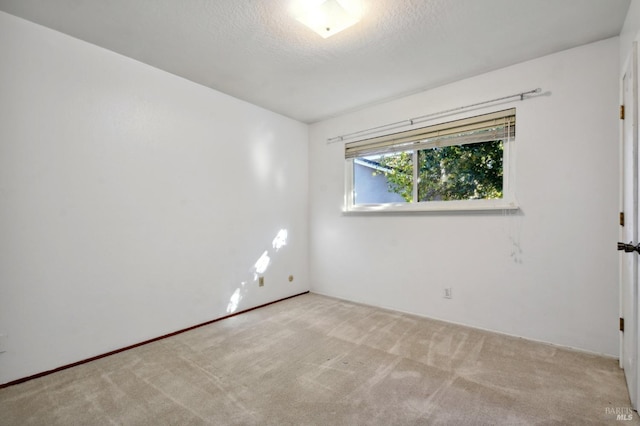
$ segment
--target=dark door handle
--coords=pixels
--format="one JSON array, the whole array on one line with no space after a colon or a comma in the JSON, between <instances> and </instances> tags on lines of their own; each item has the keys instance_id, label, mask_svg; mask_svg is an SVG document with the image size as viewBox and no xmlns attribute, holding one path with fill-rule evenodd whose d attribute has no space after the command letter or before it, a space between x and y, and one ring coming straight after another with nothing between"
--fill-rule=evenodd
<instances>
[{"instance_id":1,"label":"dark door handle","mask_svg":"<svg viewBox=\"0 0 640 426\"><path fill-rule=\"evenodd\" d=\"M626 243L618 242L618 246L617 247L618 251L623 251L627 253L633 252L635 251L639 253L640 253L640 244L634 246L631 242L627 244Z\"/></svg>"}]
</instances>

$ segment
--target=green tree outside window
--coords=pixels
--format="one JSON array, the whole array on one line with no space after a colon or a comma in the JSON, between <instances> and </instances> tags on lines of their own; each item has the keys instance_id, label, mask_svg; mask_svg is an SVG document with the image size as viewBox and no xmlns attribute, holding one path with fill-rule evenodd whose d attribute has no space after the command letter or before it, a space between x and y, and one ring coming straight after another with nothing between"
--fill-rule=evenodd
<instances>
[{"instance_id":1,"label":"green tree outside window","mask_svg":"<svg viewBox=\"0 0 640 426\"><path fill-rule=\"evenodd\" d=\"M418 201L440 201L482 199L498 199L503 197L503 142L498 140L494 141L432 148L419 150L417 154L418 170ZM374 172L374 175L382 173L387 179L389 191L399 194L408 202L413 202L413 167L414 157L413 152L401 152L383 156L379 160L380 170Z\"/></svg>"}]
</instances>

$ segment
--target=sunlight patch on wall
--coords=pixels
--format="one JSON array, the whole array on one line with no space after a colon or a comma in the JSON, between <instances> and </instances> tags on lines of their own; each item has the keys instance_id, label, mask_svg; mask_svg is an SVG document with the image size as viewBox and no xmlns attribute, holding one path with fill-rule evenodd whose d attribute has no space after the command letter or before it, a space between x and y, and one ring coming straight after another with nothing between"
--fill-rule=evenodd
<instances>
[{"instance_id":1,"label":"sunlight patch on wall","mask_svg":"<svg viewBox=\"0 0 640 426\"><path fill-rule=\"evenodd\" d=\"M232 296L227 307L227 313L231 313L235 312L241 299L241 293L240 295L241 289L239 288L238 287ZM242 284L244 285L244 281Z\"/></svg>"},{"instance_id":2,"label":"sunlight patch on wall","mask_svg":"<svg viewBox=\"0 0 640 426\"><path fill-rule=\"evenodd\" d=\"M269 250L265 250L250 269L253 276L253 282L258 281L259 277L264 274L272 263L272 259L269 255ZM230 299L227 307L226 312L230 314L237 311L241 301L242 301L249 288L246 285L248 281L243 281L233 294ZM285 246L287 245L288 237L288 229L280 229L272 241L271 245L276 253Z\"/></svg>"},{"instance_id":3,"label":"sunlight patch on wall","mask_svg":"<svg viewBox=\"0 0 640 426\"><path fill-rule=\"evenodd\" d=\"M281 229L276 236L272 242L272 246L276 251L277 252L278 251L287 244L288 231L285 229Z\"/></svg>"},{"instance_id":4,"label":"sunlight patch on wall","mask_svg":"<svg viewBox=\"0 0 640 426\"><path fill-rule=\"evenodd\" d=\"M254 265L255 272L254 276L254 280L257 280L259 275L263 273L268 269L271 259L268 254L268 251L265 251L259 259L258 259Z\"/></svg>"}]
</instances>

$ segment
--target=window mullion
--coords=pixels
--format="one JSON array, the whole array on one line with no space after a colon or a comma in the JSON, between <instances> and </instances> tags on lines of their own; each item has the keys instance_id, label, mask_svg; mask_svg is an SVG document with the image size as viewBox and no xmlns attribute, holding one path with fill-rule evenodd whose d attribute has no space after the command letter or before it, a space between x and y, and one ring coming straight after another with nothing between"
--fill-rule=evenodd
<instances>
[{"instance_id":1,"label":"window mullion","mask_svg":"<svg viewBox=\"0 0 640 426\"><path fill-rule=\"evenodd\" d=\"M414 150L412 155L413 167L413 179L412 198L413 202L418 203L418 181L419 173L418 154L418 150Z\"/></svg>"}]
</instances>

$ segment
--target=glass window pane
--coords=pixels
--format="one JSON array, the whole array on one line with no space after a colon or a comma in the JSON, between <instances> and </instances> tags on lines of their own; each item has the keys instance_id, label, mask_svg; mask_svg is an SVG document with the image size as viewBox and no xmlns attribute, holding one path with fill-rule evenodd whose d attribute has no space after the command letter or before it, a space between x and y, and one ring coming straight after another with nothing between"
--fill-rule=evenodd
<instances>
[{"instance_id":1,"label":"glass window pane","mask_svg":"<svg viewBox=\"0 0 640 426\"><path fill-rule=\"evenodd\" d=\"M413 152L401 152L389 154L369 156L356 158L353 163L354 171L354 204L406 203L412 201L413 185Z\"/></svg>"},{"instance_id":2,"label":"glass window pane","mask_svg":"<svg viewBox=\"0 0 640 426\"><path fill-rule=\"evenodd\" d=\"M500 140L463 145L458 145L425 149L418 152L418 161L419 165L418 176L418 201L437 201L487 199L498 199L503 197L503 144Z\"/></svg>"}]
</instances>

